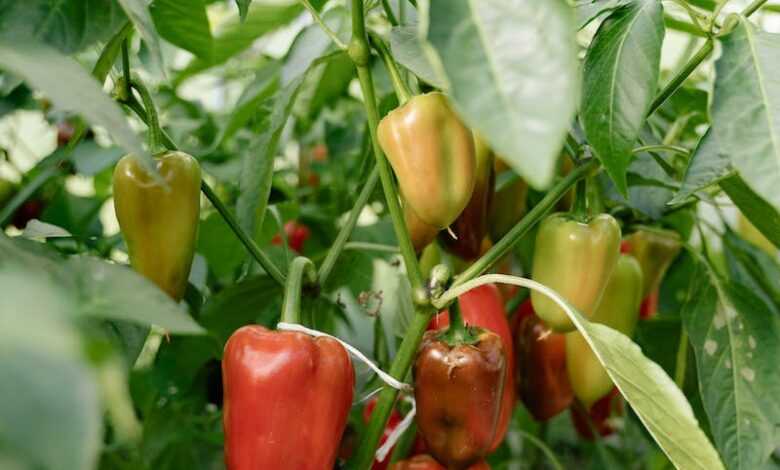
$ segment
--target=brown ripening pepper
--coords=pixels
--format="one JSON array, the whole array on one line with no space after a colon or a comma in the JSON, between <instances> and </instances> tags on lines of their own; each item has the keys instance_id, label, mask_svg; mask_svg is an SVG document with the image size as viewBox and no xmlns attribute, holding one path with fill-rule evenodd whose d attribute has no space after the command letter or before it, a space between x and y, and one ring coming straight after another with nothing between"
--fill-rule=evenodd
<instances>
[{"instance_id":1,"label":"brown ripening pepper","mask_svg":"<svg viewBox=\"0 0 780 470\"><path fill-rule=\"evenodd\" d=\"M476 152L476 178L473 192L468 204L450 227L451 231L442 231L439 235L439 239L447 250L465 260L471 261L479 257L481 253L482 244L488 232L488 219L492 203L495 184L495 175L493 166L494 156L493 152L481 138L475 135L474 139Z\"/></svg>"},{"instance_id":2,"label":"brown ripening pepper","mask_svg":"<svg viewBox=\"0 0 780 470\"><path fill-rule=\"evenodd\" d=\"M464 209L470 200L475 181L475 151L472 133L461 121L450 107L443 93L433 92L416 96L383 118L377 129L378 139L397 177L402 197L419 219L429 225L442 229L448 227Z\"/></svg>"},{"instance_id":3,"label":"brown ripening pepper","mask_svg":"<svg viewBox=\"0 0 780 470\"><path fill-rule=\"evenodd\" d=\"M418 425L431 454L450 469L465 469L489 453L496 433L502 400L507 363L501 337L484 329L465 327L456 302L450 309L452 323L446 331L430 331L425 334L413 368Z\"/></svg>"},{"instance_id":4,"label":"brown ripening pepper","mask_svg":"<svg viewBox=\"0 0 780 470\"><path fill-rule=\"evenodd\" d=\"M413 246L416 253L421 253L430 243L434 241L439 232L439 228L426 223L412 210L408 203L403 203L404 220Z\"/></svg>"},{"instance_id":5,"label":"brown ripening pepper","mask_svg":"<svg viewBox=\"0 0 780 470\"><path fill-rule=\"evenodd\" d=\"M518 176L515 180L498 188L502 173L510 173L509 166L499 158L495 158L494 173L497 180L495 193L492 200L488 222L491 239L496 242L502 238L526 213L527 205L526 201L529 188L527 182Z\"/></svg>"}]
</instances>

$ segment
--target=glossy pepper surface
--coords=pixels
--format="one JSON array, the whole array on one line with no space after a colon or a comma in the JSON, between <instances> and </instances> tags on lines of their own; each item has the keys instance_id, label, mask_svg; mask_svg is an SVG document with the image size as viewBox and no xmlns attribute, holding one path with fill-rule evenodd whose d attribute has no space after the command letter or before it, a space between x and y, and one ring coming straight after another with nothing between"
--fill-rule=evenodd
<instances>
[{"instance_id":1,"label":"glossy pepper surface","mask_svg":"<svg viewBox=\"0 0 780 470\"><path fill-rule=\"evenodd\" d=\"M407 203L404 203L403 207L404 219L411 241L416 253L420 253L429 245L434 241L440 229L431 225L420 219Z\"/></svg>"},{"instance_id":2,"label":"glossy pepper surface","mask_svg":"<svg viewBox=\"0 0 780 470\"><path fill-rule=\"evenodd\" d=\"M425 454L417 455L409 459L397 462L391 468L391 470L447 470L446 468L429 455ZM468 470L489 470L492 468L483 460L482 460L468 467Z\"/></svg>"},{"instance_id":3,"label":"glossy pepper surface","mask_svg":"<svg viewBox=\"0 0 780 470\"><path fill-rule=\"evenodd\" d=\"M570 215L557 213L547 217L541 224L537 235L533 260L532 275L533 279L555 290L581 313L587 317L591 316L597 307L619 255L621 231L617 221L609 214L600 214L583 223ZM541 319L555 331L560 332L572 331L575 327L565 312L554 301L543 294L535 290L530 294L534 310Z\"/></svg>"},{"instance_id":4,"label":"glossy pepper surface","mask_svg":"<svg viewBox=\"0 0 780 470\"><path fill-rule=\"evenodd\" d=\"M499 158L495 158L494 169L496 181L496 190L491 205L488 224L491 238L495 242L501 239L526 213L527 205L528 184L523 179L518 177L512 182L502 184L502 180L505 176L509 176L509 166Z\"/></svg>"},{"instance_id":5,"label":"glossy pepper surface","mask_svg":"<svg viewBox=\"0 0 780 470\"><path fill-rule=\"evenodd\" d=\"M536 421L546 421L557 415L569 407L573 401L573 394L566 370L566 354L565 335L551 332L535 314L530 300L526 300L518 309L513 319L515 335L516 365L516 381L519 397Z\"/></svg>"},{"instance_id":6,"label":"glossy pepper surface","mask_svg":"<svg viewBox=\"0 0 780 470\"><path fill-rule=\"evenodd\" d=\"M488 454L493 444L499 417L506 370L506 365L502 342L499 336L487 330L468 328L472 341L451 340L446 336L452 327L445 332L431 331L425 332L413 369L418 426L431 454L440 462L451 469L465 469Z\"/></svg>"},{"instance_id":7,"label":"glossy pepper surface","mask_svg":"<svg viewBox=\"0 0 780 470\"><path fill-rule=\"evenodd\" d=\"M117 163L113 177L113 190L116 215L129 252L130 261L134 269L155 283L175 300L180 300L185 291L193 259L199 218L201 173L199 164L194 158L183 152L171 151L160 154L156 159L157 169L167 187L158 182L141 165L137 158L131 155L125 156Z\"/></svg>"},{"instance_id":8,"label":"glossy pepper surface","mask_svg":"<svg viewBox=\"0 0 780 470\"><path fill-rule=\"evenodd\" d=\"M508 430L514 408L516 397L514 386L515 377L514 368L514 351L512 334L500 292L495 285L487 284L470 290L459 297L461 311L465 325L483 328L496 334L501 338L507 363L502 400L496 431L490 451L495 450L502 442ZM449 315L448 311L443 311L432 319L430 328L441 329L449 326Z\"/></svg>"},{"instance_id":9,"label":"glossy pepper surface","mask_svg":"<svg viewBox=\"0 0 780 470\"><path fill-rule=\"evenodd\" d=\"M466 206L450 227L450 231L443 231L439 233L439 239L447 250L465 260L474 260L480 256L483 242L488 233L488 219L494 195L495 177L493 166L494 156L492 151L483 140L475 136L476 162L475 183L471 198Z\"/></svg>"},{"instance_id":10,"label":"glossy pepper surface","mask_svg":"<svg viewBox=\"0 0 780 470\"><path fill-rule=\"evenodd\" d=\"M667 230L656 229L652 230L640 230L627 237L629 252L639 261L644 277L644 284L642 298L647 297L660 288L663 277L671 264L680 252L682 246L680 236L675 232Z\"/></svg>"},{"instance_id":11,"label":"glossy pepper surface","mask_svg":"<svg viewBox=\"0 0 780 470\"><path fill-rule=\"evenodd\" d=\"M300 470L319 470L333 468L351 405L355 378L350 359L345 349L335 340L328 338L314 338L301 333L272 331L260 326L245 326L236 331L226 343L222 364L224 395L225 462L228 470L258 470L286 468Z\"/></svg>"},{"instance_id":12,"label":"glossy pepper surface","mask_svg":"<svg viewBox=\"0 0 780 470\"><path fill-rule=\"evenodd\" d=\"M613 434L616 430L613 419L623 416L625 412L623 404L622 398L617 388L613 388L610 393L598 401L587 411L580 405L571 406L571 419L579 436L587 440L594 440L593 428L603 437Z\"/></svg>"},{"instance_id":13,"label":"glossy pepper surface","mask_svg":"<svg viewBox=\"0 0 780 470\"><path fill-rule=\"evenodd\" d=\"M632 336L638 321L643 282L643 275L639 263L633 256L622 254L605 290L604 296L590 321L606 325L628 336ZM615 385L580 332L572 332L566 335L566 355L568 375L574 393L578 400L588 408L611 391Z\"/></svg>"},{"instance_id":14,"label":"glossy pepper surface","mask_svg":"<svg viewBox=\"0 0 780 470\"><path fill-rule=\"evenodd\" d=\"M475 153L472 133L464 125L449 105L445 96L438 91L414 97L382 119L378 127L378 138L381 146L393 168L398 180L403 199L423 222L441 229L448 227L468 204L475 182Z\"/></svg>"}]
</instances>

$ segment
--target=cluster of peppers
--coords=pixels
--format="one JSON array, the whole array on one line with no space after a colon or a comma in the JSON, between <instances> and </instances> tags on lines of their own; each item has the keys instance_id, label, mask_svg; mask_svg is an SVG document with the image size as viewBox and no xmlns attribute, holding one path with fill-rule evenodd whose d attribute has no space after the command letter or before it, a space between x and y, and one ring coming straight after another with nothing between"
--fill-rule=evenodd
<instances>
[{"instance_id":1,"label":"cluster of peppers","mask_svg":"<svg viewBox=\"0 0 780 470\"><path fill-rule=\"evenodd\" d=\"M394 464L390 469L486 469L485 457L499 446L507 432L517 394L537 421L549 419L579 400L572 414L576 425L586 436L595 421L598 433L609 432L600 415L608 415L617 396L611 379L562 309L548 298L535 292L520 306L510 326L500 290L490 284L469 291L432 320L420 346L412 369L421 451L428 452ZM334 339L287 331L273 331L254 325L237 329L226 344L222 363L224 398L225 461L228 469L283 468L324 469L333 467L352 404L355 376L347 350ZM479 257L487 237L500 238L522 217L527 186L518 178L495 191L496 176L507 169L480 138L465 127L440 93L430 93L413 98L381 120L377 135L398 179L405 219L415 249L420 251L437 239L444 248L466 261ZM663 274L680 249L680 239L672 232L641 230L626 238L621 255L621 230L615 219L605 213L591 217L579 213L550 215L540 225L536 241L532 276L553 289L592 321L602 323L630 336L637 324L641 301L656 297ZM119 160L114 173L115 208L133 267L178 302L184 294L193 258L199 216L201 175L197 161L186 153L169 151L156 155L158 178L150 175L132 155ZM308 234L307 228L290 223L284 229L291 248L299 252ZM386 469L389 462L375 462L375 469ZM398 426L400 415L389 426Z\"/></svg>"}]
</instances>

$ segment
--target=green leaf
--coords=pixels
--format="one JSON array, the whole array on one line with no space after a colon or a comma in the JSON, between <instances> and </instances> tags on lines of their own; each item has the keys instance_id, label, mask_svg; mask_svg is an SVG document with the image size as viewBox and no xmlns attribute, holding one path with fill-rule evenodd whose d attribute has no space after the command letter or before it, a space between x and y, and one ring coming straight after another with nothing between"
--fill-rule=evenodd
<instances>
[{"instance_id":1,"label":"green leaf","mask_svg":"<svg viewBox=\"0 0 780 470\"><path fill-rule=\"evenodd\" d=\"M209 269L218 280L230 282L236 270L246 258L246 249L241 243L218 212L213 212L201 221L198 231L197 250L206 259Z\"/></svg>"},{"instance_id":2,"label":"green leaf","mask_svg":"<svg viewBox=\"0 0 780 470\"><path fill-rule=\"evenodd\" d=\"M575 9L577 21L577 30L582 29L601 16L629 3L632 0L576 0L575 5Z\"/></svg>"},{"instance_id":3,"label":"green leaf","mask_svg":"<svg viewBox=\"0 0 780 470\"><path fill-rule=\"evenodd\" d=\"M71 310L74 315L129 321L145 325L157 325L175 334L199 334L204 331L192 318L155 285L129 268L86 256L78 256L70 258L61 258L45 252L43 245L10 238L0 234L0 268L7 264L21 266L43 279L54 279L67 294L67 298L75 307ZM44 288L40 282L35 286Z\"/></svg>"},{"instance_id":4,"label":"green leaf","mask_svg":"<svg viewBox=\"0 0 780 470\"><path fill-rule=\"evenodd\" d=\"M590 322L556 293L526 279L522 286L541 290L546 289L545 294L555 298L566 306L565 310L576 327L586 340L614 383L649 432L667 456L677 468L709 470L724 469L723 463L700 427L691 407L685 396L663 369L646 357L638 346L623 334L604 325Z\"/></svg>"},{"instance_id":5,"label":"green leaf","mask_svg":"<svg viewBox=\"0 0 780 470\"><path fill-rule=\"evenodd\" d=\"M106 39L115 33L126 18L120 7L114 1L96 0L64 1L59 0L1 0L0 5L0 35L19 44L29 41L34 42L43 42L65 54L71 54L82 50L95 43Z\"/></svg>"},{"instance_id":6,"label":"green leaf","mask_svg":"<svg viewBox=\"0 0 780 470\"><path fill-rule=\"evenodd\" d=\"M102 420L99 397L94 375L83 365L81 354L84 349L77 332L68 317L76 307L70 300L66 288L44 273L34 272L25 265L12 263L12 258L4 253L0 265L0 341L0 374L7 379L0 382L0 441L35 466L54 470L91 469L96 463L102 438Z\"/></svg>"},{"instance_id":7,"label":"green leaf","mask_svg":"<svg viewBox=\"0 0 780 470\"><path fill-rule=\"evenodd\" d=\"M751 190L751 189L739 175L734 175L720 181L720 186L748 220L771 242L777 247L780 247L780 213L772 206Z\"/></svg>"},{"instance_id":8,"label":"green leaf","mask_svg":"<svg viewBox=\"0 0 780 470\"><path fill-rule=\"evenodd\" d=\"M780 65L777 60L780 49L780 35L758 31L744 18L740 18L732 32L721 38L722 54L716 64L716 76L711 110L713 133L724 153L730 156L732 164L747 185L769 204L780 210L780 192L776 191L780 184L780 80Z\"/></svg>"},{"instance_id":9,"label":"green leaf","mask_svg":"<svg viewBox=\"0 0 780 470\"><path fill-rule=\"evenodd\" d=\"M307 73L313 68L344 53L340 52L322 55L333 46L326 34L312 25L301 33L291 47L281 71L281 82L279 92L272 98L271 111L267 128L250 146L251 151L245 154L239 187L241 191L237 203L237 218L242 227L250 233L254 233L257 226L262 225L272 184L273 170L273 162L282 131L286 123L295 100Z\"/></svg>"},{"instance_id":10,"label":"green leaf","mask_svg":"<svg viewBox=\"0 0 780 470\"><path fill-rule=\"evenodd\" d=\"M765 303L748 289L738 284L716 280L701 271L694 278L689 302L681 314L696 354L703 403L709 417L715 442L729 468L761 468L775 448L776 425L780 420L780 405L776 399L780 389L780 378L776 358L780 356L780 330L777 317Z\"/></svg>"},{"instance_id":11,"label":"green leaf","mask_svg":"<svg viewBox=\"0 0 780 470\"><path fill-rule=\"evenodd\" d=\"M157 65L164 74L165 69L158 37L151 15L150 16L147 0L118 0L125 12L140 34L150 51L152 56L153 63Z\"/></svg>"},{"instance_id":12,"label":"green leaf","mask_svg":"<svg viewBox=\"0 0 780 470\"><path fill-rule=\"evenodd\" d=\"M404 26L397 26L392 29L390 33L390 42L393 58L419 78L433 86L441 89L445 87L445 82L438 77L425 53L423 46L418 34L418 25L406 25Z\"/></svg>"},{"instance_id":13,"label":"green leaf","mask_svg":"<svg viewBox=\"0 0 780 470\"><path fill-rule=\"evenodd\" d=\"M587 52L584 65L584 80L580 116L587 139L621 193L627 195L626 171L632 159L632 151L638 139L640 130L646 119L646 114L657 90L662 42L664 37L663 10L659 0L636 0L616 10L602 23Z\"/></svg>"},{"instance_id":14,"label":"green leaf","mask_svg":"<svg viewBox=\"0 0 780 470\"><path fill-rule=\"evenodd\" d=\"M45 94L57 107L80 114L93 125L103 127L109 132L113 139L129 153L133 153L141 157L149 169L155 171L152 159L128 124L127 120L117 104L103 92L99 83L75 61L44 45L30 42L10 42L5 39L0 39L0 65L23 77L32 87Z\"/></svg>"},{"instance_id":15,"label":"green leaf","mask_svg":"<svg viewBox=\"0 0 780 470\"><path fill-rule=\"evenodd\" d=\"M773 313L780 314L780 289L776 284L776 280L780 278L780 266L776 259L748 241L741 238L728 228L722 239L730 279L735 283L748 287L768 305L773 307Z\"/></svg>"},{"instance_id":16,"label":"green leaf","mask_svg":"<svg viewBox=\"0 0 780 470\"><path fill-rule=\"evenodd\" d=\"M697 192L717 183L732 174L733 170L728 155L721 150L710 128L701 139L696 149L690 158L681 187L673 199L669 201L669 205L676 205L684 202Z\"/></svg>"},{"instance_id":17,"label":"green leaf","mask_svg":"<svg viewBox=\"0 0 780 470\"><path fill-rule=\"evenodd\" d=\"M252 0L235 0L238 7L241 20L241 21L245 21L249 8L250 5Z\"/></svg>"},{"instance_id":18,"label":"green leaf","mask_svg":"<svg viewBox=\"0 0 780 470\"><path fill-rule=\"evenodd\" d=\"M433 63L439 62L437 73L443 82L448 84L448 92L458 113L468 126L482 135L494 151L535 188L544 189L552 183L565 135L575 110L578 82L577 52L572 9L565 0L431 0L430 5L430 26L421 21L421 35L434 47L426 46L426 54Z\"/></svg>"},{"instance_id":19,"label":"green leaf","mask_svg":"<svg viewBox=\"0 0 780 470\"><path fill-rule=\"evenodd\" d=\"M234 136L245 125L260 114L267 114L267 110L261 107L262 103L272 96L279 88L279 76L280 68L277 62L270 62L260 67L256 72L255 79L244 89L217 140L218 146L223 144Z\"/></svg>"},{"instance_id":20,"label":"green leaf","mask_svg":"<svg viewBox=\"0 0 780 470\"><path fill-rule=\"evenodd\" d=\"M203 60L210 61L213 55L213 40L204 0L155 0L149 8L156 27L162 37L171 43L194 54Z\"/></svg>"},{"instance_id":21,"label":"green leaf","mask_svg":"<svg viewBox=\"0 0 780 470\"><path fill-rule=\"evenodd\" d=\"M235 55L243 51L253 44L256 39L288 23L297 17L303 8L297 3L275 5L253 4L243 22L238 17L222 28L221 33L217 34L213 41L213 54L210 61L200 58L196 58L176 77L175 82L180 83L189 77L209 68L223 63Z\"/></svg>"}]
</instances>

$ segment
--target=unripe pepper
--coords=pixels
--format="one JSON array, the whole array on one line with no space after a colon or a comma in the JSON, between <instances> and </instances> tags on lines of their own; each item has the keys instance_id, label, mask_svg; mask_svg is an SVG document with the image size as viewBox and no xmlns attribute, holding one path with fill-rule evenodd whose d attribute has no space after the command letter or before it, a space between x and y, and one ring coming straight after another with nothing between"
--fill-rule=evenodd
<instances>
[{"instance_id":1,"label":"unripe pepper","mask_svg":"<svg viewBox=\"0 0 780 470\"><path fill-rule=\"evenodd\" d=\"M513 339L511 329L505 311L502 297L497 287L491 283L474 288L458 297L463 321L467 325L486 329L498 335L502 341L507 363L501 407L495 436L489 452L494 451L502 442L508 430L516 400L514 387L515 375ZM428 328L441 329L449 326L449 313L445 310L434 317Z\"/></svg>"},{"instance_id":2,"label":"unripe pepper","mask_svg":"<svg viewBox=\"0 0 780 470\"><path fill-rule=\"evenodd\" d=\"M117 163L113 177L113 190L116 215L129 251L130 262L135 270L155 283L175 300L180 300L185 291L194 254L200 208L201 171L198 162L188 154L176 151L167 151L156 157L157 169L167 188L144 169L136 157L128 154Z\"/></svg>"},{"instance_id":3,"label":"unripe pepper","mask_svg":"<svg viewBox=\"0 0 780 470\"><path fill-rule=\"evenodd\" d=\"M491 206L488 224L491 238L495 243L499 240L525 215L527 207L526 201L528 192L528 184L522 178L518 178L513 182L506 184L503 188L497 189L494 195ZM501 175L509 170L509 166L499 158L495 158L494 169L497 186Z\"/></svg>"},{"instance_id":4,"label":"unripe pepper","mask_svg":"<svg viewBox=\"0 0 780 470\"><path fill-rule=\"evenodd\" d=\"M409 459L397 462L391 466L391 470L448 470L428 454L421 454ZM489 470L492 468L483 460L481 460L467 468L469 470Z\"/></svg>"},{"instance_id":5,"label":"unripe pepper","mask_svg":"<svg viewBox=\"0 0 780 470\"><path fill-rule=\"evenodd\" d=\"M600 214L584 222L571 215L557 213L548 217L541 223L536 240L532 272L533 279L555 290L583 315L590 317L597 306L616 263L619 253L621 233L619 225L613 217L607 214ZM531 294L532 304L537 315L556 332L571 332L575 327L565 312L554 301L543 294L534 290Z\"/></svg>"},{"instance_id":6,"label":"unripe pepper","mask_svg":"<svg viewBox=\"0 0 780 470\"><path fill-rule=\"evenodd\" d=\"M532 416L538 421L546 421L557 415L569 407L573 401L573 394L566 371L566 358L565 335L551 332L535 314L530 300L526 300L518 309L513 319L515 335L516 369L518 395Z\"/></svg>"},{"instance_id":7,"label":"unripe pepper","mask_svg":"<svg viewBox=\"0 0 780 470\"><path fill-rule=\"evenodd\" d=\"M495 175L493 167L494 156L492 151L483 140L475 135L476 162L475 183L471 197L467 205L450 227L450 231L443 231L439 233L439 239L447 250L465 260L474 260L480 256L483 241L488 234L488 219L493 200L495 183Z\"/></svg>"},{"instance_id":8,"label":"unripe pepper","mask_svg":"<svg viewBox=\"0 0 780 470\"><path fill-rule=\"evenodd\" d=\"M494 333L478 328L464 327L456 302L450 309L452 325L445 331L429 331L425 333L413 369L418 425L431 454L450 469L465 469L489 453L494 441L501 406L506 370L506 361L501 338Z\"/></svg>"},{"instance_id":9,"label":"unripe pepper","mask_svg":"<svg viewBox=\"0 0 780 470\"><path fill-rule=\"evenodd\" d=\"M442 229L448 227L464 209L470 200L475 181L475 152L472 134L453 111L442 93L433 92L411 98L408 102L391 112L380 121L377 131L379 142L395 172L403 198L419 218L427 224Z\"/></svg>"},{"instance_id":10,"label":"unripe pepper","mask_svg":"<svg viewBox=\"0 0 780 470\"><path fill-rule=\"evenodd\" d=\"M627 238L630 253L639 261L644 277L644 284L642 298L646 298L659 288L662 280L668 268L680 252L682 246L680 236L675 232L667 230L656 229L652 230L640 230L634 233Z\"/></svg>"},{"instance_id":11,"label":"unripe pepper","mask_svg":"<svg viewBox=\"0 0 780 470\"><path fill-rule=\"evenodd\" d=\"M240 328L231 336L226 345L222 362L224 395L225 459L227 470L295 469L304 470L332 469L340 447L340 441L345 428L352 400L355 377L348 353L336 340L326 337L314 338L298 332L271 331L261 326L252 325Z\"/></svg>"},{"instance_id":12,"label":"unripe pepper","mask_svg":"<svg viewBox=\"0 0 780 470\"><path fill-rule=\"evenodd\" d=\"M633 256L622 254L605 290L604 296L590 321L608 326L630 337L634 331L639 317L643 280L642 270L638 262ZM609 393L614 387L612 380L593 352L583 336L578 332L572 332L566 335L566 356L569 380L576 397L588 409L597 401Z\"/></svg>"}]
</instances>

